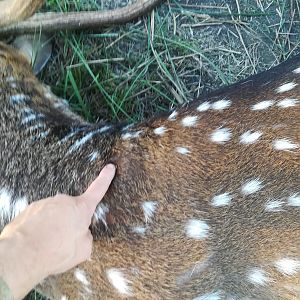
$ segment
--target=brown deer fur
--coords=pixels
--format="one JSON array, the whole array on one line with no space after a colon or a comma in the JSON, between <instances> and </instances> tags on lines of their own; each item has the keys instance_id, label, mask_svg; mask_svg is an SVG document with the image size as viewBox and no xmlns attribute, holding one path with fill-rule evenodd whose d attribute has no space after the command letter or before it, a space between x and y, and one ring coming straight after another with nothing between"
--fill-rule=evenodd
<instances>
[{"instance_id":1,"label":"brown deer fur","mask_svg":"<svg viewBox=\"0 0 300 300\"><path fill-rule=\"evenodd\" d=\"M16 50L0 44L0 116L1 160L0 197L9 195L11 202L11 214L0 210L1 227L10 221L17 202L25 198L29 202L58 193L78 194L84 191L106 163L113 162L118 166L117 174L93 221L92 229L95 239L92 259L66 274L48 279L37 288L53 299L189 299L246 299L285 300L300 299L300 68L300 55L270 70L196 100L165 115L125 128L121 125L87 124L69 110L66 105L52 94L32 75L29 65ZM73 130L78 130L73 136L68 136ZM37 116L31 120L28 115Z\"/></svg>"},{"instance_id":2,"label":"brown deer fur","mask_svg":"<svg viewBox=\"0 0 300 300\"><path fill-rule=\"evenodd\" d=\"M44 2L44 0L21 0L23 1L17 0L1 0L0 3L0 25L1 27L26 18L30 17L35 11L41 7Z\"/></svg>"}]
</instances>

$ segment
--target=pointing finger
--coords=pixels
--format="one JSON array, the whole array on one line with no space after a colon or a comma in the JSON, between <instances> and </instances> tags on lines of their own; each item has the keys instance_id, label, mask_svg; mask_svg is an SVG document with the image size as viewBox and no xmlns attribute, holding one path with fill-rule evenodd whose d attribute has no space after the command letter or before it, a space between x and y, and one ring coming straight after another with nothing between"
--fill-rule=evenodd
<instances>
[{"instance_id":1,"label":"pointing finger","mask_svg":"<svg viewBox=\"0 0 300 300\"><path fill-rule=\"evenodd\" d=\"M102 170L99 175L91 184L88 188L82 195L78 197L78 203L79 205L84 204L88 209L89 217L91 218L97 206L104 196L108 189L115 175L116 169L116 167L112 164L107 164Z\"/></svg>"}]
</instances>

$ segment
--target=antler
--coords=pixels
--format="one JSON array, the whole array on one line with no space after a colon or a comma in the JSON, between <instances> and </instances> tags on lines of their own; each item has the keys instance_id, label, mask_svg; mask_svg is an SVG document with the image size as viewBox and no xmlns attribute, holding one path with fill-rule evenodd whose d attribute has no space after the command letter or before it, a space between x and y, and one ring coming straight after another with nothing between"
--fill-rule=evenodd
<instances>
[{"instance_id":1,"label":"antler","mask_svg":"<svg viewBox=\"0 0 300 300\"><path fill-rule=\"evenodd\" d=\"M2 27L15 22L29 17L33 15L33 14L44 2L44 0L6 0L2 1L0 0L0 27Z\"/></svg>"},{"instance_id":2,"label":"antler","mask_svg":"<svg viewBox=\"0 0 300 300\"><path fill-rule=\"evenodd\" d=\"M131 5L125 7L107 11L93 12L54 13L45 13L37 14L25 21L6 26L0 29L0 36L12 34L17 34L32 33L37 31L52 32L59 30L64 30L89 29L127 22L144 14L157 5L157 4L163 0L139 0ZM42 1L36 0L36 4ZM3 2L6 3L11 0L8 0ZM13 2L18 2L17 0Z\"/></svg>"}]
</instances>

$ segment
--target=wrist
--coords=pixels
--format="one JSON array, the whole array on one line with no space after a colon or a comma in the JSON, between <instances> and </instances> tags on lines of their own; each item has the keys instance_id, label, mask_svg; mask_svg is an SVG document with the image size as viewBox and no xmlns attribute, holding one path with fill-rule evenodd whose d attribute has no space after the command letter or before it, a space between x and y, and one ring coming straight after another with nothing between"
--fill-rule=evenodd
<instances>
[{"instance_id":1,"label":"wrist","mask_svg":"<svg viewBox=\"0 0 300 300\"><path fill-rule=\"evenodd\" d=\"M0 237L0 275L5 282L11 290L14 299L21 299L36 285L47 276L43 275L42 270L32 270L39 267L39 265L36 261L34 253L29 247L24 240L21 235L16 234L12 237Z\"/></svg>"}]
</instances>

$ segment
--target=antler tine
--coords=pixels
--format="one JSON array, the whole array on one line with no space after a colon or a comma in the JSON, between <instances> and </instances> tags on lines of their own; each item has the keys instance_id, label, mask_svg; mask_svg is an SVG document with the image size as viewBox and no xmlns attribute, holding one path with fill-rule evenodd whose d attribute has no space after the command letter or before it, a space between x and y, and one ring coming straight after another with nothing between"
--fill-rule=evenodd
<instances>
[{"instance_id":1,"label":"antler tine","mask_svg":"<svg viewBox=\"0 0 300 300\"><path fill-rule=\"evenodd\" d=\"M128 6L106 11L79 12L67 13L45 13L37 14L27 20L14 24L0 28L0 35L3 36L13 34L18 34L33 33L37 31L50 32L54 32L58 30L64 30L89 29L118 24L127 22L144 14L153 8L163 0L138 0L138 1ZM39 0L30 0L38 4ZM11 1L8 0L4 3ZM0 22L0 26L1 27L1 20ZM17 0L13 2L18 2Z\"/></svg>"},{"instance_id":2,"label":"antler tine","mask_svg":"<svg viewBox=\"0 0 300 300\"><path fill-rule=\"evenodd\" d=\"M29 17L33 15L33 14L37 9L41 7L44 2L44 0L3 0L5 1L0 1L0 27L6 26L13 23L24 19Z\"/></svg>"}]
</instances>

